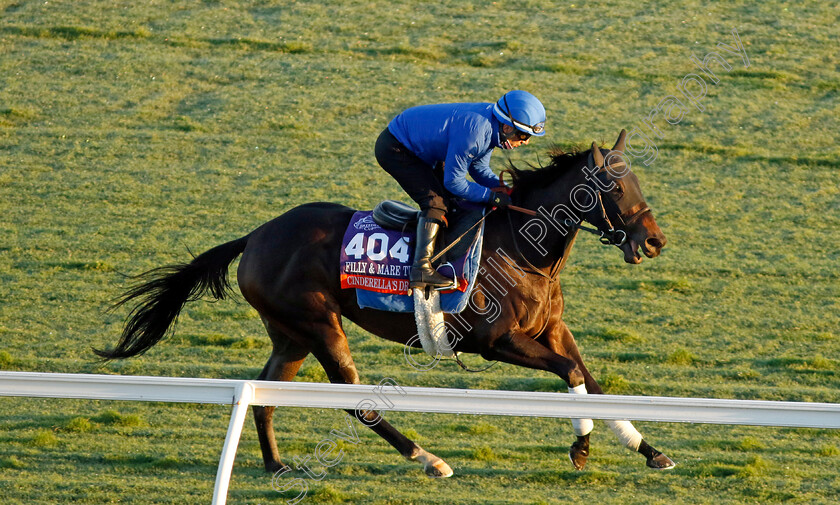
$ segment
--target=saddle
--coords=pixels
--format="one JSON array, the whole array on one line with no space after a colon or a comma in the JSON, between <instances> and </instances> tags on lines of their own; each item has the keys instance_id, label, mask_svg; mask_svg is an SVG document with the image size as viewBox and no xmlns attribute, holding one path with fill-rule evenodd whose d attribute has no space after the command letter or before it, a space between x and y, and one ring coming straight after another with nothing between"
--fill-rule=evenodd
<instances>
[{"instance_id":1,"label":"saddle","mask_svg":"<svg viewBox=\"0 0 840 505\"><path fill-rule=\"evenodd\" d=\"M387 229L402 230L415 230L421 211L405 203L394 200L384 200L375 206L372 216L374 221L380 226Z\"/></svg>"},{"instance_id":2,"label":"saddle","mask_svg":"<svg viewBox=\"0 0 840 505\"><path fill-rule=\"evenodd\" d=\"M374 207L372 214L373 221L383 228L397 230L405 232L415 230L421 211L411 205L395 200L384 200ZM451 210L447 213L448 223L438 237L436 244L436 251L444 248L463 234L483 216L484 206L463 201L451 206ZM478 232L478 227L461 239L457 244L445 254L441 261L445 262L449 258L457 258L464 255Z\"/></svg>"}]
</instances>

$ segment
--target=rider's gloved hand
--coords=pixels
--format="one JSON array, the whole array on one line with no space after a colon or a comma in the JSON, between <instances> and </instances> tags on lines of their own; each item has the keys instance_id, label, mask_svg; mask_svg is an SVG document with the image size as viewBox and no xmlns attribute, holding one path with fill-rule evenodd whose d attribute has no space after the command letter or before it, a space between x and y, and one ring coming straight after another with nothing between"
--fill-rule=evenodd
<instances>
[{"instance_id":1,"label":"rider's gloved hand","mask_svg":"<svg viewBox=\"0 0 840 505\"><path fill-rule=\"evenodd\" d=\"M494 192L491 199L488 203L494 207L499 208L505 208L512 205L511 197L505 192Z\"/></svg>"}]
</instances>

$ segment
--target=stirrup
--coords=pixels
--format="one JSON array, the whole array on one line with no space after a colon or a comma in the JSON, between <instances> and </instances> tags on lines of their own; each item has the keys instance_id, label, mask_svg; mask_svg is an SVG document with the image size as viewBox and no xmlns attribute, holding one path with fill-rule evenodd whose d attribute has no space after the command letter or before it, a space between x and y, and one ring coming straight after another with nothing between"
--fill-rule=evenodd
<instances>
[{"instance_id":1,"label":"stirrup","mask_svg":"<svg viewBox=\"0 0 840 505\"><path fill-rule=\"evenodd\" d=\"M449 261L440 265L438 269L445 266L450 268L452 271L452 278L446 277L450 282L450 284L446 286L440 287L435 287L434 290L441 291L448 290L457 288L458 283L456 278L457 276L454 266ZM436 270L435 271L441 275L444 275Z\"/></svg>"},{"instance_id":2,"label":"stirrup","mask_svg":"<svg viewBox=\"0 0 840 505\"><path fill-rule=\"evenodd\" d=\"M419 281L414 281L409 283L409 290L414 289L419 289L423 290L428 287L437 291L444 291L454 289L457 287L457 283L452 279L447 279L448 284L442 285L444 284L437 285L429 282Z\"/></svg>"},{"instance_id":3,"label":"stirrup","mask_svg":"<svg viewBox=\"0 0 840 505\"><path fill-rule=\"evenodd\" d=\"M452 289L458 286L455 280L456 279L447 277L440 273L432 267L430 267L430 272L425 271L422 267L412 267L412 269L416 268L420 273L420 279L416 280L410 280L409 285L409 290L414 289L419 289L424 290L428 287L440 291ZM445 279L445 284L440 282L436 283L433 282L425 276L432 276L436 275ZM454 269L451 264L449 264L450 268L453 268L453 275L454 273Z\"/></svg>"}]
</instances>

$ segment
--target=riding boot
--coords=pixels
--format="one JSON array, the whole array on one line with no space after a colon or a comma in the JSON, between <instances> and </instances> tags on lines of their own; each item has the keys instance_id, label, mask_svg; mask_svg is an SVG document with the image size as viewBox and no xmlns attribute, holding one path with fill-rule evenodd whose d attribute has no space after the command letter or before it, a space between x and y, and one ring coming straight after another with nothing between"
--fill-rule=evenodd
<instances>
[{"instance_id":1,"label":"riding boot","mask_svg":"<svg viewBox=\"0 0 840 505\"><path fill-rule=\"evenodd\" d=\"M410 270L410 288L422 288L426 286L436 288L454 287L454 281L436 271L433 267L430 260L434 252L435 240L440 227L439 223L424 217L420 217L417 226L416 243L414 261Z\"/></svg>"}]
</instances>

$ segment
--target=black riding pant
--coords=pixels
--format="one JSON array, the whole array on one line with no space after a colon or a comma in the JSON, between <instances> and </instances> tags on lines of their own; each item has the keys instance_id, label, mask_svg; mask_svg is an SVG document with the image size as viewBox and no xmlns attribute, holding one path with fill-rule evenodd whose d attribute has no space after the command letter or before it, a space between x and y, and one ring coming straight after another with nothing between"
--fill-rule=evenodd
<instances>
[{"instance_id":1,"label":"black riding pant","mask_svg":"<svg viewBox=\"0 0 840 505\"><path fill-rule=\"evenodd\" d=\"M444 216L448 209L447 202L453 195L444 188L443 181L443 163L438 163L434 168L409 151L386 127L377 139L375 146L375 155L380 166L396 180L407 194L419 205L424 216L445 224Z\"/></svg>"}]
</instances>

